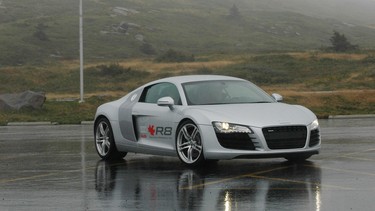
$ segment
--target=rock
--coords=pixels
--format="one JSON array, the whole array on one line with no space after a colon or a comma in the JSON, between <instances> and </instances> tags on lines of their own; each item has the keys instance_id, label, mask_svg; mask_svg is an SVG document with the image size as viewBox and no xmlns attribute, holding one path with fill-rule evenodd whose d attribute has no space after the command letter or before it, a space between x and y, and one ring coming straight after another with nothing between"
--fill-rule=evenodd
<instances>
[{"instance_id":1,"label":"rock","mask_svg":"<svg viewBox=\"0 0 375 211\"><path fill-rule=\"evenodd\" d=\"M135 23L128 23L124 21L120 22L122 23L116 24L112 24L111 29L112 27L112 33L116 33L123 34L129 33L127 32L134 29L138 29L142 27L141 26ZM103 32L102 34L104 34Z\"/></svg>"},{"instance_id":2,"label":"rock","mask_svg":"<svg viewBox=\"0 0 375 211\"><path fill-rule=\"evenodd\" d=\"M14 94L4 94L0 95L0 110L18 110L26 108L35 109L41 109L46 99L45 94L31 91L25 91L25 92Z\"/></svg>"},{"instance_id":3,"label":"rock","mask_svg":"<svg viewBox=\"0 0 375 211\"><path fill-rule=\"evenodd\" d=\"M114 7L116 8L112 9L112 13L113 12L117 14L126 16L134 14L138 14L139 12L139 11L132 9L121 7Z\"/></svg>"},{"instance_id":4,"label":"rock","mask_svg":"<svg viewBox=\"0 0 375 211\"><path fill-rule=\"evenodd\" d=\"M141 42L143 42L145 38L144 35L138 34L136 36L135 34L135 39Z\"/></svg>"},{"instance_id":5,"label":"rock","mask_svg":"<svg viewBox=\"0 0 375 211\"><path fill-rule=\"evenodd\" d=\"M134 28L140 28L142 27L138 24L134 23L127 23L128 26Z\"/></svg>"}]
</instances>

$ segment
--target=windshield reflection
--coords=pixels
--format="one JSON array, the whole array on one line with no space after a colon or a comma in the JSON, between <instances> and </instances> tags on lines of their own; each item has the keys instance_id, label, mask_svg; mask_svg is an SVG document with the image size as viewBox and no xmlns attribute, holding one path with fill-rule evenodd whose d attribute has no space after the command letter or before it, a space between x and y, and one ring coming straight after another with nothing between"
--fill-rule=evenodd
<instances>
[{"instance_id":1,"label":"windshield reflection","mask_svg":"<svg viewBox=\"0 0 375 211\"><path fill-rule=\"evenodd\" d=\"M212 80L210 81L204 81L190 82L182 84L188 105L207 105L230 104L259 103L268 103L275 102L274 99L258 87L255 85L247 81L227 80Z\"/></svg>"},{"instance_id":2,"label":"windshield reflection","mask_svg":"<svg viewBox=\"0 0 375 211\"><path fill-rule=\"evenodd\" d=\"M321 204L321 169L313 163L308 162L304 164L298 165L287 163L274 163L250 164L243 162L237 165L233 165L229 162L219 163L199 169L188 169L174 162L152 161L145 160L134 163L125 161L111 162L101 161L97 163L95 174L95 188L97 196L103 207L108 207L132 209L171 210L241 210L245 209L270 210L286 207L291 210L320 210ZM272 169L261 173L260 169Z\"/></svg>"}]
</instances>

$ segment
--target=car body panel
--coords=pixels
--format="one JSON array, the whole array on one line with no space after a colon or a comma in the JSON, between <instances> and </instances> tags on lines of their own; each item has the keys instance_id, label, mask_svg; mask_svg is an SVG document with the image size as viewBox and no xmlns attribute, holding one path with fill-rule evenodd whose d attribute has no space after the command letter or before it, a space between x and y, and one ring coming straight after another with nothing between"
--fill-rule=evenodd
<instances>
[{"instance_id":1,"label":"car body panel","mask_svg":"<svg viewBox=\"0 0 375 211\"><path fill-rule=\"evenodd\" d=\"M230 122L257 127L261 127L273 125L301 124L303 125L308 124L312 122L315 117L308 113L298 107L282 103L260 103L258 104L240 104L218 105L213 105L201 106L191 109L193 110L189 113L196 112L204 113L206 117L207 122L201 123L211 125L211 121L223 121ZM293 115L289 114L293 113ZM237 112L242 111L244 112Z\"/></svg>"}]
</instances>

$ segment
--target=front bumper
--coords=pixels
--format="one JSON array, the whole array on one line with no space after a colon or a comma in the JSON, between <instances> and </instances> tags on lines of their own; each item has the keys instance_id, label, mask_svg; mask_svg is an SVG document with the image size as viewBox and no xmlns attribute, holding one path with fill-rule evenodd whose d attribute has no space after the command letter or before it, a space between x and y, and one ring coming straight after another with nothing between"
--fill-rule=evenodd
<instances>
[{"instance_id":1,"label":"front bumper","mask_svg":"<svg viewBox=\"0 0 375 211\"><path fill-rule=\"evenodd\" d=\"M308 156L320 153L321 143L320 136L318 130L318 142L317 139L317 131L314 129L312 133L310 126L306 126L306 139L301 147L295 148L270 149L268 145L265 137L263 134L262 128L251 128L254 132L253 134L249 134L249 139L254 147L250 147L247 149L242 149L238 147L234 148L228 148L220 144L218 140L217 136L212 126L206 125L200 125L203 143L204 155L206 159L223 159L246 158L273 158L278 157L301 156Z\"/></svg>"}]
</instances>

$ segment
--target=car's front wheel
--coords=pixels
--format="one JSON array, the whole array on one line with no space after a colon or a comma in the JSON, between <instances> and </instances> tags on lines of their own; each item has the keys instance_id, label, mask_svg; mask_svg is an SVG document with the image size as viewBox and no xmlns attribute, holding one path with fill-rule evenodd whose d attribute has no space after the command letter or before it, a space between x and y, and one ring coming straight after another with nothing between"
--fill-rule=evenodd
<instances>
[{"instance_id":1,"label":"car's front wheel","mask_svg":"<svg viewBox=\"0 0 375 211\"><path fill-rule=\"evenodd\" d=\"M176 142L176 148L178 156L182 162L190 166L196 166L201 164L204 162L203 145L200 131L198 127L193 122L189 120L182 123L179 127L177 131Z\"/></svg>"},{"instance_id":2,"label":"car's front wheel","mask_svg":"<svg viewBox=\"0 0 375 211\"><path fill-rule=\"evenodd\" d=\"M115 143L112 129L108 119L107 119L103 117L96 121L96 123L94 129L95 140L95 144L96 150L99 156L104 160L112 160L121 159L128 153L124 152L118 152Z\"/></svg>"}]
</instances>

